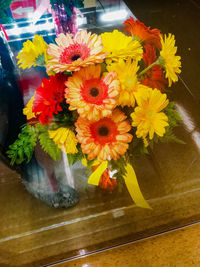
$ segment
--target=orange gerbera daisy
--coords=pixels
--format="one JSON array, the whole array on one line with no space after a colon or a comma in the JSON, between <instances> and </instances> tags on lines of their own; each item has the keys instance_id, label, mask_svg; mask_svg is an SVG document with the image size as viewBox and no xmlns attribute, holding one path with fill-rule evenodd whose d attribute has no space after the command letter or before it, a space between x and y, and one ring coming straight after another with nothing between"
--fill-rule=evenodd
<instances>
[{"instance_id":1,"label":"orange gerbera daisy","mask_svg":"<svg viewBox=\"0 0 200 267\"><path fill-rule=\"evenodd\" d=\"M70 77L66 83L66 92L65 96L67 100L65 101L70 105L69 108L71 110L76 110L83 117L85 117L90 120L98 120L103 117L111 115L114 108L117 104L116 98L119 93L120 83L115 72L111 72L101 77L101 68L100 64L95 66L90 66L86 68L83 68L79 71L74 73L72 77Z\"/></svg>"},{"instance_id":2,"label":"orange gerbera daisy","mask_svg":"<svg viewBox=\"0 0 200 267\"><path fill-rule=\"evenodd\" d=\"M125 30L129 32L132 36L136 36L137 37L143 42L146 44L148 43L149 44L153 45L158 48L161 48L161 44L160 37L161 34L159 30L157 29L150 29L150 27L146 27L143 23L138 20L134 20L134 19L135 18L131 17L124 22L125 28Z\"/></svg>"},{"instance_id":3,"label":"orange gerbera daisy","mask_svg":"<svg viewBox=\"0 0 200 267\"><path fill-rule=\"evenodd\" d=\"M160 90L160 91L164 91L167 81L164 77L162 68L158 65L155 65L149 70L145 73L141 82L144 85L148 86L152 88L156 88ZM145 46L145 52L143 55L143 59L145 64L145 68L152 64L153 63L157 60L156 51L155 47L149 44L148 44L146 45Z\"/></svg>"},{"instance_id":4,"label":"orange gerbera daisy","mask_svg":"<svg viewBox=\"0 0 200 267\"><path fill-rule=\"evenodd\" d=\"M96 63L101 63L106 55L102 50L103 49L101 37L96 34L89 33L85 30L77 32L73 39L72 34L65 34L61 33L55 40L57 44L50 44L47 53L53 58L48 61L47 68L47 72L52 70L56 72L71 71L76 71L80 69L80 67L84 67Z\"/></svg>"},{"instance_id":5,"label":"orange gerbera daisy","mask_svg":"<svg viewBox=\"0 0 200 267\"><path fill-rule=\"evenodd\" d=\"M131 127L129 123L126 119L126 115L117 109L112 112L112 117L107 117L103 118L96 122L90 121L87 119L79 117L76 123L77 139L81 144L82 152L88 155L88 159L92 160L96 158L99 162L112 159L117 159L127 151L128 147L128 143L130 143L132 139L132 135L128 133L130 131Z\"/></svg>"}]
</instances>

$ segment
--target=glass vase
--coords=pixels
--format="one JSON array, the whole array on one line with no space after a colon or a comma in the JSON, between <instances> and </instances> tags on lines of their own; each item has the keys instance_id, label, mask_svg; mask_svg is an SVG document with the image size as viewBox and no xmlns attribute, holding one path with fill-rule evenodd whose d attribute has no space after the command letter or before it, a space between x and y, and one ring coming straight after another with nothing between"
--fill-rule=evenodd
<instances>
[{"instance_id":1,"label":"glass vase","mask_svg":"<svg viewBox=\"0 0 200 267\"><path fill-rule=\"evenodd\" d=\"M27 190L37 198L43 201L47 204L54 207L59 208L57 207L67 208L75 205L78 201L78 194L75 188L75 182L74 177L70 168L66 154L62 152L62 157L60 161L57 162L50 158L50 156L43 150L39 144L36 144L34 156L29 164L25 166L23 174L23 181L25 186Z\"/></svg>"}]
</instances>

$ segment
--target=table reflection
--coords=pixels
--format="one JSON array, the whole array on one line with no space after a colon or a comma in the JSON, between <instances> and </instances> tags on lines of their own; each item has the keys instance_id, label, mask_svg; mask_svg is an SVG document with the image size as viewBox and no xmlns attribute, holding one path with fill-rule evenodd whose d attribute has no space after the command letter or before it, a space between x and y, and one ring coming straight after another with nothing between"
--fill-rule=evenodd
<instances>
[{"instance_id":1,"label":"table reflection","mask_svg":"<svg viewBox=\"0 0 200 267\"><path fill-rule=\"evenodd\" d=\"M87 184L88 173L79 163L72 168L76 186L80 196L80 201L74 208L63 210L56 210L29 195L21 183L20 177L1 163L0 188L1 217L0 222L1 229L0 240L1 264L15 263L19 265L34 263L41 265L78 255L84 255L88 252L148 236L181 226L196 221L200 219L200 140L199 119L200 113L197 101L185 85L185 76L183 72L180 82L174 86L169 98L176 103L176 107L182 117L182 122L176 131L176 135L186 144L157 144L151 153L136 160L136 171L141 189L145 197L153 208L153 210L146 210L136 207L129 196L127 191L108 193ZM122 22L132 14L123 1L86 1L85 5L77 19L79 29L87 29L99 33L106 31L111 31L115 28L122 29ZM45 14L33 25L31 15L23 20L19 20L4 26L10 38L8 43L15 57L20 50L24 41L33 38L34 34L42 34L47 42L51 42L55 37L54 23L50 14ZM40 85L45 73L41 68L21 72L17 69L25 103L29 100L36 88ZM134 10L138 19L144 8L141 3ZM38 177L38 167L32 168L32 174Z\"/></svg>"}]
</instances>

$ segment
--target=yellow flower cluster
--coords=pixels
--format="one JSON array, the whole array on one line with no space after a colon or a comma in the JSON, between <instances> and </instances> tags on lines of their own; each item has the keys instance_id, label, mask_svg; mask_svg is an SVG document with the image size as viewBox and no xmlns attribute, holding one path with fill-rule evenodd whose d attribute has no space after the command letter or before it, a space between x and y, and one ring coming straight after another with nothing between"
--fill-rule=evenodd
<instances>
[{"instance_id":1,"label":"yellow flower cluster","mask_svg":"<svg viewBox=\"0 0 200 267\"><path fill-rule=\"evenodd\" d=\"M179 81L178 80L178 76L176 75L181 73L180 66L181 68L181 60L180 62L181 57L175 55L177 51L177 47L175 45L175 36L171 34L169 34L167 38L166 34L164 38L161 36L161 42L162 48L160 54L160 55L164 60L164 67L166 71L166 78L168 78L169 83L169 87L171 87L172 83L172 81L175 82Z\"/></svg>"},{"instance_id":2,"label":"yellow flower cluster","mask_svg":"<svg viewBox=\"0 0 200 267\"><path fill-rule=\"evenodd\" d=\"M140 41L134 40L132 40L132 37L129 37L122 33L117 30L112 31L114 32L108 32L101 34L103 47L104 47L103 51L107 53L106 57L112 59L112 60L116 60L120 58L124 59L128 58L132 58L137 61L139 61L142 57L143 52L142 47L139 42Z\"/></svg>"},{"instance_id":3,"label":"yellow flower cluster","mask_svg":"<svg viewBox=\"0 0 200 267\"><path fill-rule=\"evenodd\" d=\"M71 129L62 127L61 127L56 130L49 130L49 135L52 140L57 144L60 149L64 151L68 154L74 154L78 152L77 148L76 146L78 141L77 140L74 133Z\"/></svg>"},{"instance_id":4,"label":"yellow flower cluster","mask_svg":"<svg viewBox=\"0 0 200 267\"><path fill-rule=\"evenodd\" d=\"M139 96L138 101L138 105L135 109L133 113L131 115L133 122L132 120L132 125L137 128L136 134L138 138L142 138L144 140L145 146L148 146L148 143L146 139L147 135L149 135L149 139L152 140L154 136L154 132L155 133L159 136L163 136L165 132L165 127L168 126L168 117L164 114L166 113L160 112L168 105L169 101L168 102L167 98L166 94L162 94L159 90L155 89L154 90L150 89L146 90L143 94Z\"/></svg>"},{"instance_id":5,"label":"yellow flower cluster","mask_svg":"<svg viewBox=\"0 0 200 267\"><path fill-rule=\"evenodd\" d=\"M27 40L23 45L22 51L18 54L17 59L19 59L18 64L20 64L19 67L23 69L30 68L33 66L42 65L44 65L47 60L47 50L48 46L41 35L35 35L33 41Z\"/></svg>"},{"instance_id":6,"label":"yellow flower cluster","mask_svg":"<svg viewBox=\"0 0 200 267\"><path fill-rule=\"evenodd\" d=\"M23 114L26 115L27 120L29 120L36 117L35 116L35 115L32 111L33 104L35 97L35 93L27 104L26 106L23 110Z\"/></svg>"}]
</instances>

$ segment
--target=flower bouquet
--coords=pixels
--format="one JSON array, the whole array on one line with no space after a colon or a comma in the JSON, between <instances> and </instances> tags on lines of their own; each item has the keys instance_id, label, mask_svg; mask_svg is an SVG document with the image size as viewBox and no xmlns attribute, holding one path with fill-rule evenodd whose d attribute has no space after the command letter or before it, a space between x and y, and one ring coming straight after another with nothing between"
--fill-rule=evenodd
<instances>
[{"instance_id":1,"label":"flower bouquet","mask_svg":"<svg viewBox=\"0 0 200 267\"><path fill-rule=\"evenodd\" d=\"M89 183L111 191L120 185L126 185L131 196L137 205L146 208L151 208L143 197L138 185L136 175L133 168L135 156L145 153L157 142L182 142L173 134L173 128L178 125L180 118L173 102L169 101L165 92L166 87L177 81L181 66L180 57L176 55L175 37L171 34L163 36L158 29L150 29L141 22L131 17L124 22L125 30L130 36L116 30L99 35L90 33L85 30L79 31L75 35L62 33L55 38L55 43L47 44L41 36L35 35L33 41L28 40L23 46L22 51L17 55L19 67L24 69L34 66L44 66L49 77L44 79L42 83L24 109L24 113L27 117L27 124L23 127L18 139L10 147L8 155L11 159L11 164L20 164L24 161L30 161L36 145L39 142L44 151L56 161L60 159L62 150L66 153L70 165L80 160L92 173L88 180Z\"/></svg>"}]
</instances>

